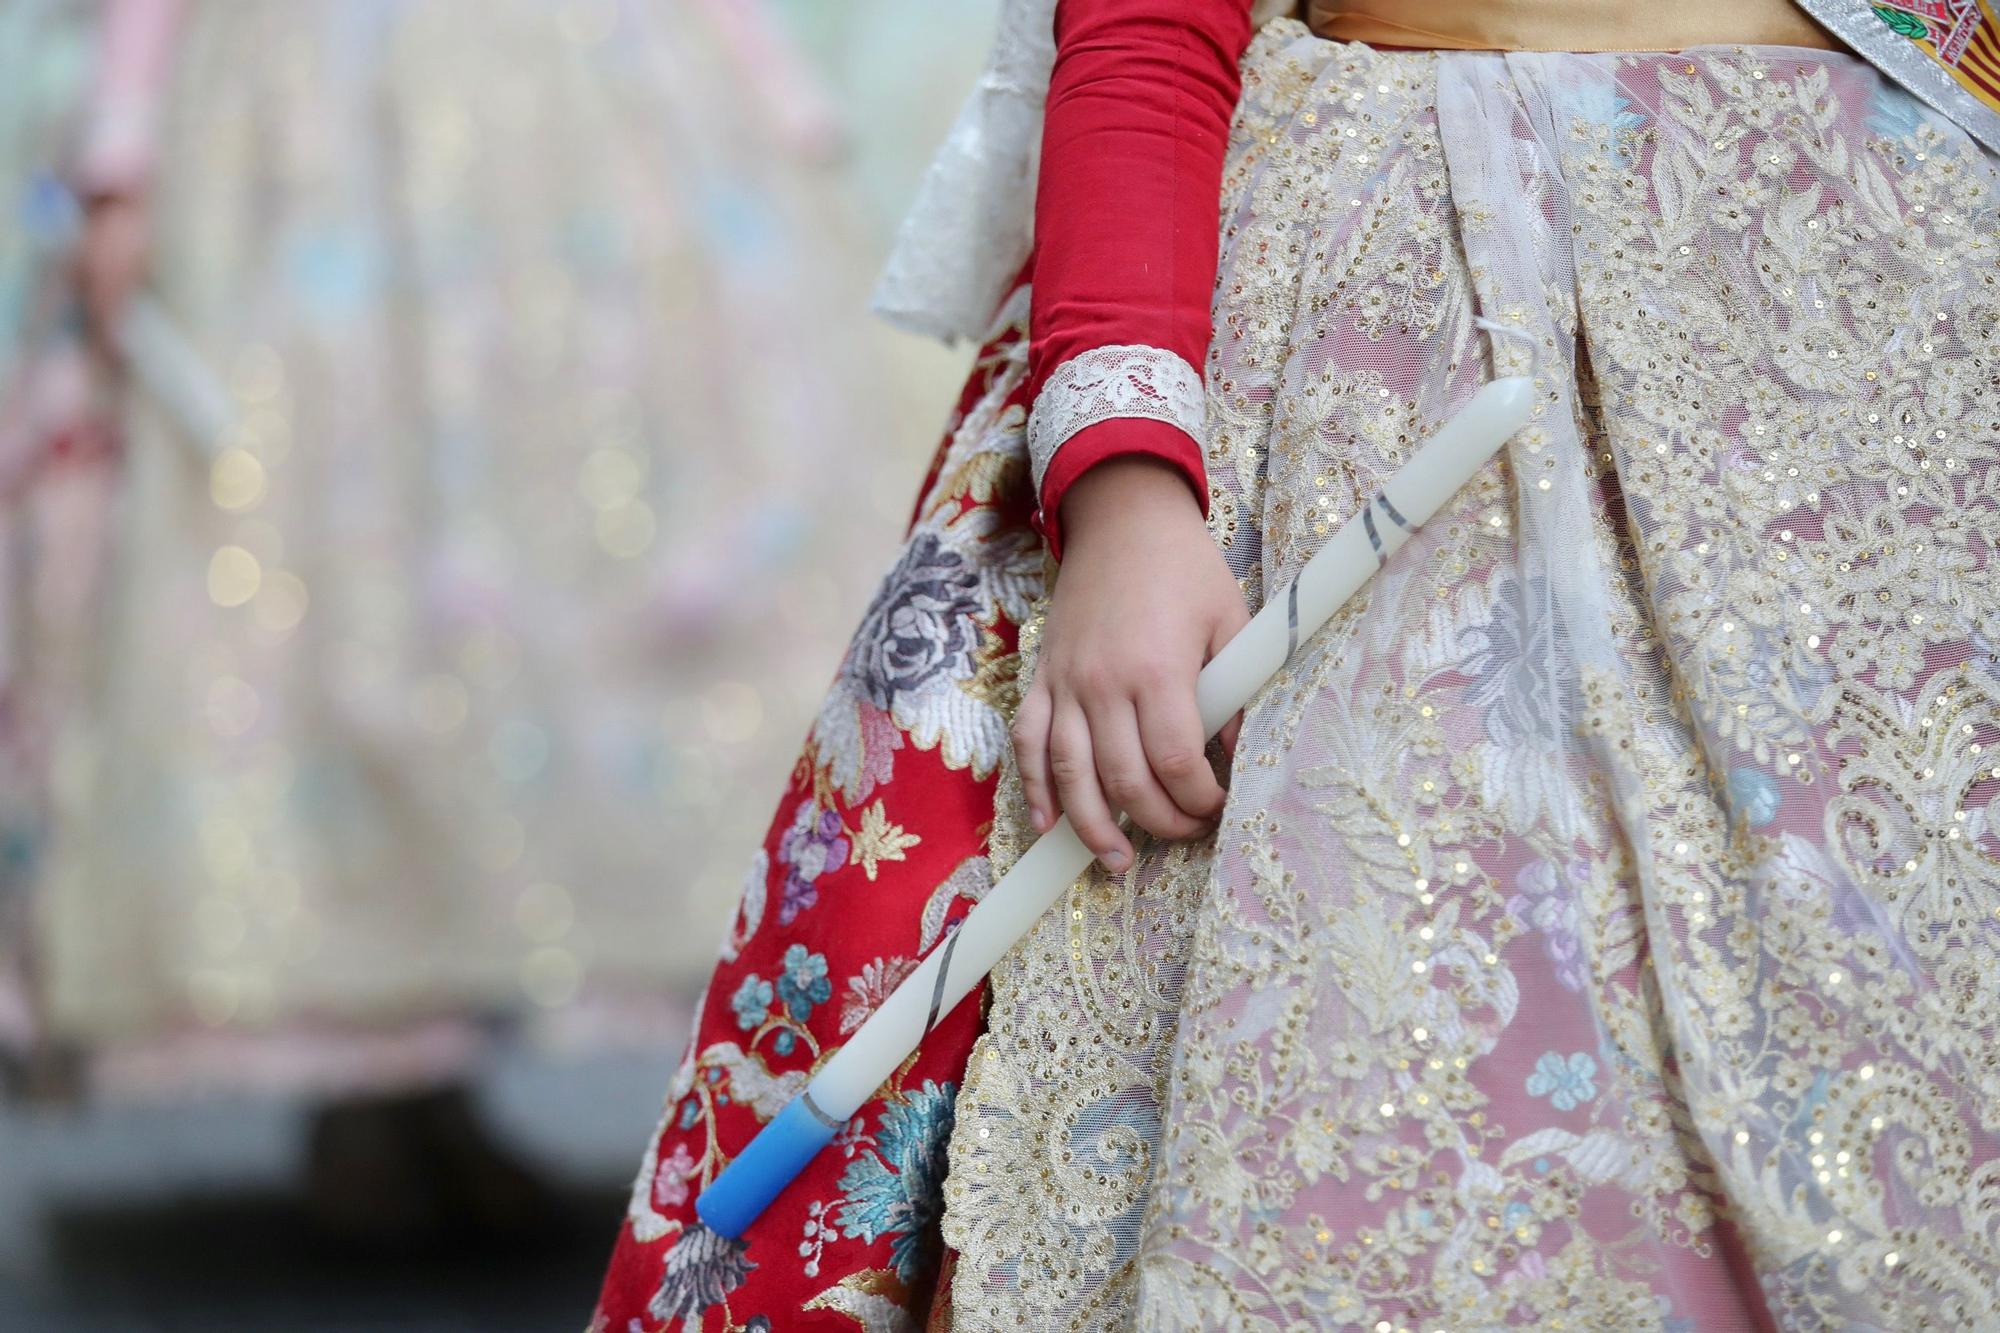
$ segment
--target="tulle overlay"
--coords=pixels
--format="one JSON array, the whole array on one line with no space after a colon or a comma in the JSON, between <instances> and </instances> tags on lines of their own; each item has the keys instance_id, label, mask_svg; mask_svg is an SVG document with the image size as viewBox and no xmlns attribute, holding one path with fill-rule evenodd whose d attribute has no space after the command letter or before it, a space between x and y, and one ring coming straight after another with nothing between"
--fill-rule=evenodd
<instances>
[{"instance_id":1,"label":"tulle overlay","mask_svg":"<svg viewBox=\"0 0 2000 1333\"><path fill-rule=\"evenodd\" d=\"M1033 505L1025 446L1026 288L1019 288L1002 309L922 492L912 528L853 640L752 868L657 1135L644 1160L592 1330L919 1328L936 1286L945 1146L967 1054L979 1027L980 997L971 996L938 1024L917 1054L760 1219L740 1249L695 1224L694 1197L806 1081L817 1060L849 1036L991 884L985 846L1016 693L1017 629L1044 588L1045 550L1029 526Z\"/></svg>"},{"instance_id":2,"label":"tulle overlay","mask_svg":"<svg viewBox=\"0 0 2000 1333\"><path fill-rule=\"evenodd\" d=\"M1492 373L1534 370L1544 391L1535 421L1248 709L1225 819L1211 843L1147 849L1125 877L1092 872L997 970L952 1129L945 1218L956 1328L1871 1329L1993 1326L2000 1265L2000 673L2000 276L1994 163L1964 136L1850 57L1781 47L1594 56L1377 53L1276 23L1252 46L1226 183L1207 428L1213 531L1254 601L1281 581ZM1031 837L1012 773L1002 776L991 854L1002 869ZM1526 332L1488 347L1475 314Z\"/></svg>"}]
</instances>

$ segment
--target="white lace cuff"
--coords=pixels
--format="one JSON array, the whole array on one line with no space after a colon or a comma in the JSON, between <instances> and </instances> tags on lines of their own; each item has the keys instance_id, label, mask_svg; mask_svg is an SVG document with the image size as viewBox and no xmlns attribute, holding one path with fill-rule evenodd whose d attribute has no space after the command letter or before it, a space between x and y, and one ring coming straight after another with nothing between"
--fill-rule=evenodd
<instances>
[{"instance_id":1,"label":"white lace cuff","mask_svg":"<svg viewBox=\"0 0 2000 1333\"><path fill-rule=\"evenodd\" d=\"M1144 345L1117 345L1094 348L1063 363L1044 384L1035 401L1028 421L1027 434L1035 493L1039 497L1045 475L1059 448L1083 429L1103 421L1120 418L1146 418L1170 423L1199 441L1204 421L1203 377L1183 357L1165 349Z\"/></svg>"}]
</instances>

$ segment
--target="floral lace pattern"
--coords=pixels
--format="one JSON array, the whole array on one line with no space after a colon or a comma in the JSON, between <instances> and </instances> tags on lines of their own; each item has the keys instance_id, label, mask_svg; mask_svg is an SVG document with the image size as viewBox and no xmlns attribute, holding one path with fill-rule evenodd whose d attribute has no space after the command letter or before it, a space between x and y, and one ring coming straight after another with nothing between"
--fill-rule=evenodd
<instances>
[{"instance_id":1,"label":"floral lace pattern","mask_svg":"<svg viewBox=\"0 0 2000 1333\"><path fill-rule=\"evenodd\" d=\"M1163 348L1141 345L1113 345L1094 348L1068 360L1054 371L1037 394L1028 423L1028 445L1037 493L1059 448L1075 435L1093 425L1117 418L1142 418L1166 422L1199 437L1204 419L1204 393L1201 375L1180 356Z\"/></svg>"},{"instance_id":2,"label":"floral lace pattern","mask_svg":"<svg viewBox=\"0 0 2000 1333\"><path fill-rule=\"evenodd\" d=\"M1534 421L1247 710L1223 827L1210 843L1148 848L1121 882L1094 870L993 974L989 1017L959 1096L946 1191L955 1327L1608 1329L1985 1327L2000 1317L2000 1063L1986 1037L2000 1020L2000 670L2000 268L1993 161L1857 60L1782 48L1607 56L1378 54L1276 24L1252 46L1228 173L1206 432L1213 529L1253 597L1276 585L1492 373L1527 369L1527 351L1474 333L1475 310L1531 334L1544 398ZM1028 837L1016 783L1003 772L992 854L1001 869Z\"/></svg>"}]
</instances>

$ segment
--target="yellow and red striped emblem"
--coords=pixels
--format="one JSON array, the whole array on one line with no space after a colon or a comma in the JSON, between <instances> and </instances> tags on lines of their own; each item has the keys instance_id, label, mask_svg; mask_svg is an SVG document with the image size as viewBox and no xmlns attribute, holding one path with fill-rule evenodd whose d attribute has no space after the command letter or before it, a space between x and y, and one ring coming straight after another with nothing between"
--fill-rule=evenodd
<instances>
[{"instance_id":1,"label":"yellow and red striped emblem","mask_svg":"<svg viewBox=\"0 0 2000 1333\"><path fill-rule=\"evenodd\" d=\"M1990 0L1897 0L1893 3L1873 5L1876 14L1887 26L1904 36L1938 64L1969 93L1993 111L2000 112L2000 20Z\"/></svg>"}]
</instances>

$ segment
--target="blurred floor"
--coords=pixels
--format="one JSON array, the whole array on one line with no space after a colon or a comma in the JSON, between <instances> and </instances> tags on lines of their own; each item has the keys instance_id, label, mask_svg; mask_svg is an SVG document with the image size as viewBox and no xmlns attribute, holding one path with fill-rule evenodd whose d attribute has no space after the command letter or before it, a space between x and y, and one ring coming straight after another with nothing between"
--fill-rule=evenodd
<instances>
[{"instance_id":1,"label":"blurred floor","mask_svg":"<svg viewBox=\"0 0 2000 1333\"><path fill-rule=\"evenodd\" d=\"M554 1060L519 1051L498 1065L477 1092L494 1135L540 1170L554 1191L543 1227L505 1244L463 1238L400 1251L327 1242L309 1218L297 1187L307 1120L300 1108L279 1102L242 1100L167 1108L101 1108L83 1112L0 1112L0 1333L550 1333L578 1331L586 1320L622 1210L638 1144L652 1128L677 1052Z\"/></svg>"}]
</instances>

